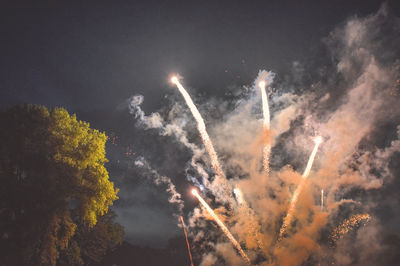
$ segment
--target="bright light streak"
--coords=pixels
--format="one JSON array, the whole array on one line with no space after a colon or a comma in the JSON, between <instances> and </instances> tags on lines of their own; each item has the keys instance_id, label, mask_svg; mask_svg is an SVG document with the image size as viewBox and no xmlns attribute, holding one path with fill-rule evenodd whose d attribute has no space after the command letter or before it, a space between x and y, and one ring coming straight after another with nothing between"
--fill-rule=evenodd
<instances>
[{"instance_id":1,"label":"bright light streak","mask_svg":"<svg viewBox=\"0 0 400 266\"><path fill-rule=\"evenodd\" d=\"M321 189L321 212L323 210L324 202L324 191L325 190Z\"/></svg>"},{"instance_id":2,"label":"bright light streak","mask_svg":"<svg viewBox=\"0 0 400 266\"><path fill-rule=\"evenodd\" d=\"M235 195L235 197L236 199L239 204L239 205L243 205L244 202L242 193L240 189L236 187L236 189L235 187L233 191Z\"/></svg>"},{"instance_id":3,"label":"bright light streak","mask_svg":"<svg viewBox=\"0 0 400 266\"><path fill-rule=\"evenodd\" d=\"M265 139L268 135L268 133L270 129L270 114L268 101L268 97L266 91L266 82L261 80L258 84L260 88L261 92L262 99L263 115L263 123L265 135ZM269 172L269 162L271 149L271 145L268 140L266 140L264 145L263 152L263 169L264 171L268 176Z\"/></svg>"},{"instance_id":4,"label":"bright light streak","mask_svg":"<svg viewBox=\"0 0 400 266\"><path fill-rule=\"evenodd\" d=\"M196 189L192 189L192 193L199 201L205 208L209 214L213 217L214 220L221 229L225 234L234 246L239 252L240 254L247 263L250 264L250 260L239 244L224 224L218 217L211 208L203 199L198 193Z\"/></svg>"},{"instance_id":5,"label":"bright light streak","mask_svg":"<svg viewBox=\"0 0 400 266\"><path fill-rule=\"evenodd\" d=\"M262 103L263 109L264 127L269 130L270 128L270 114L269 110L268 97L266 91L266 85L265 81L260 81L259 83L260 91L261 89Z\"/></svg>"},{"instance_id":6,"label":"bright light streak","mask_svg":"<svg viewBox=\"0 0 400 266\"><path fill-rule=\"evenodd\" d=\"M323 137L319 136L314 139L315 144L314 147L314 148L310 156L308 161L307 166L302 176L304 180L306 178L307 178L309 174L311 169L317 152L319 147L322 142L322 138Z\"/></svg>"},{"instance_id":7,"label":"bright light streak","mask_svg":"<svg viewBox=\"0 0 400 266\"><path fill-rule=\"evenodd\" d=\"M218 157L211 140L206 130L206 127L203 119L197 108L188 93L179 81L177 77L173 76L171 80L177 87L184 98L186 103L188 106L197 123L197 127L201 138L206 150L209 155L211 162L213 168L219 181L223 187L225 191L226 195L230 195L231 191L228 186L224 172L222 170ZM229 198L231 197L226 197Z\"/></svg>"},{"instance_id":8,"label":"bright light streak","mask_svg":"<svg viewBox=\"0 0 400 266\"><path fill-rule=\"evenodd\" d=\"M302 191L305 184L305 181L309 175L319 146L322 142L322 137L319 136L314 139L315 144L314 148L310 156L308 161L307 166L302 176L302 179L299 185L295 191L292 197L289 208L283 222L278 239L278 242L280 242L287 227L291 224L293 217L298 198L298 197Z\"/></svg>"}]
</instances>

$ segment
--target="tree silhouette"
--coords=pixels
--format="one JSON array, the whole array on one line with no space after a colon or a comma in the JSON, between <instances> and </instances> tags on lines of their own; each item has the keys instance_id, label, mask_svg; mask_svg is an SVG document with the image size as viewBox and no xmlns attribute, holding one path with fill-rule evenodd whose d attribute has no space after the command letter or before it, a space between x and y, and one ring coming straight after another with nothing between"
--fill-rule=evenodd
<instances>
[{"instance_id":1,"label":"tree silhouette","mask_svg":"<svg viewBox=\"0 0 400 266\"><path fill-rule=\"evenodd\" d=\"M108 173L104 165L107 160L105 156L105 143L107 138L105 134L90 128L87 122L78 121L75 115L69 115L65 109L57 108L50 110L42 106L32 105L24 105L12 108L6 111L0 112L0 120L2 127L0 134L0 249L0 264L11 265L55 265L61 251L73 250L77 253L81 253L79 240L70 241L74 235L87 231L95 231L95 226L99 219L108 212L109 207L117 197L117 190L109 179Z\"/></svg>"}]
</instances>

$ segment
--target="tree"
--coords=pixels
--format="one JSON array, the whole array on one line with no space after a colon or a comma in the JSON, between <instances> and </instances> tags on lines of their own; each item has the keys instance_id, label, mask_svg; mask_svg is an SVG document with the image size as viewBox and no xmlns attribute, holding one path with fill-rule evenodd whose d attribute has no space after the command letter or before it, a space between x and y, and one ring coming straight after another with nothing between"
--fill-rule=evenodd
<instances>
[{"instance_id":1,"label":"tree","mask_svg":"<svg viewBox=\"0 0 400 266\"><path fill-rule=\"evenodd\" d=\"M57 108L50 110L42 106L32 105L22 105L0 113L0 120L2 127L0 134L0 246L1 251L0 261L8 265L55 265L61 250L74 249L79 252L78 242L69 242L78 230L76 226L85 227L89 230L95 226L99 218L106 214L110 205L117 199L117 190L109 179L108 173L104 165L107 160L105 156L105 143L107 138L105 134L89 127L89 123L76 120L76 115L69 115L65 109Z\"/></svg>"},{"instance_id":2,"label":"tree","mask_svg":"<svg viewBox=\"0 0 400 266\"><path fill-rule=\"evenodd\" d=\"M63 266L78 265L97 265L103 258L107 251L111 251L121 244L123 239L122 238L124 231L122 226L117 223L113 222L115 215L111 210L108 213L98 219L98 221L94 227L90 228L84 225L78 226L75 234L71 239L68 247L60 252L60 257L57 261L57 265Z\"/></svg>"}]
</instances>

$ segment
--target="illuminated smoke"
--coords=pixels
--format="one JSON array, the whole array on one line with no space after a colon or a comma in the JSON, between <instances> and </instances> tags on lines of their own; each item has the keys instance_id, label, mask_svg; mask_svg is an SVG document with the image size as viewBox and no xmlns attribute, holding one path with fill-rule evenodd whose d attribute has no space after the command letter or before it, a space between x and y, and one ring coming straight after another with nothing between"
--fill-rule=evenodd
<instances>
[{"instance_id":1,"label":"illuminated smoke","mask_svg":"<svg viewBox=\"0 0 400 266\"><path fill-rule=\"evenodd\" d=\"M249 229L248 231L255 239L259 248L260 248L262 251L264 247L259 233L260 231L260 225L256 215L253 209L249 207L249 206L244 199L241 190L237 187L235 187L233 191L237 202L239 205L237 210L240 215L246 215L246 218L249 223Z\"/></svg>"},{"instance_id":2,"label":"illuminated smoke","mask_svg":"<svg viewBox=\"0 0 400 266\"><path fill-rule=\"evenodd\" d=\"M191 252L189 243L187 233L185 224L182 216L180 216L181 224L182 222L182 227L183 227L186 240L187 248L188 248L188 252L191 264L191 266L193 266L193 262Z\"/></svg>"},{"instance_id":3,"label":"illuminated smoke","mask_svg":"<svg viewBox=\"0 0 400 266\"><path fill-rule=\"evenodd\" d=\"M250 264L250 260L239 244L224 224L218 217L211 208L203 199L198 193L196 189L192 189L192 193L200 202L218 225L228 238L234 246L239 252L240 254L247 263Z\"/></svg>"},{"instance_id":4,"label":"illuminated smoke","mask_svg":"<svg viewBox=\"0 0 400 266\"><path fill-rule=\"evenodd\" d=\"M181 84L176 76L171 78L171 82L175 84L184 98L186 103L188 106L197 123L197 127L206 150L209 155L212 166L216 174L216 178L214 182L215 182L217 190L223 190L224 195L223 200L226 201L231 202L230 191L229 186L228 186L224 172L222 170L218 157L211 140L206 130L206 127L203 119L197 108L193 102L190 96L185 89Z\"/></svg>"},{"instance_id":5,"label":"illuminated smoke","mask_svg":"<svg viewBox=\"0 0 400 266\"><path fill-rule=\"evenodd\" d=\"M282 90L269 97L269 72L261 70L252 87L244 86L246 98L241 98L226 107L235 106L233 111L215 126L215 143L226 155L226 174L233 178L226 180L217 159L217 165L211 155L216 153L207 134L204 122L199 114L200 122L195 115L198 111L182 86L177 77L172 80L178 87L196 120L205 149L210 155L212 165L217 179L235 187L232 208L225 210L226 204L217 208L228 213L226 223L237 239L234 249L224 242L226 249L221 249L221 244L211 242L212 232L205 231L206 225L200 218L200 209L196 208L188 224L194 227L195 239L199 244L199 252L207 252L203 258L202 265L223 264L218 255L222 255L226 265L238 265L241 259L234 254L241 246L259 265L301 265L305 263L328 264L326 258L332 255L338 257L335 251L326 251L326 243L322 242L328 221L337 214L342 216L342 209L357 204L357 209L371 207L351 199L354 187L364 190L377 189L396 174L388 164L394 152L399 150L399 142L392 142L390 146L374 151L374 143L375 127L378 121L382 125L389 122L393 126L399 115L398 109L389 110L389 106L398 106L398 97L388 96L388 89L393 90L393 84L398 84L398 61L394 65L380 56L377 42L372 41L381 39L376 34L387 19L385 12L362 19L350 19L343 29L337 29L328 39L336 69L327 68L322 72L330 82L314 81L309 86L296 77L295 85L283 76ZM308 186L308 179L321 139L317 137L314 149L310 155L302 177L296 182L298 176L288 167L273 173L267 162L271 153L267 146L271 129L278 145L276 150L283 153L276 156L276 166L285 164L294 155L293 144L300 146L305 135L320 132L329 139L324 146L325 155L312 186ZM193 177L193 183L201 189L207 188L218 197L229 195L224 187L206 183L208 176L200 154L190 163L195 168L197 162L203 181ZM365 216L357 216L350 219L332 233L330 240L336 241L344 235L370 219ZM263 124L252 117L257 109L262 101ZM296 76L302 68L301 63L293 63ZM260 145L260 138L256 136L262 126L264 142ZM257 250L256 238L261 239L265 247ZM277 112L270 116L267 104L272 105ZM294 182L299 185L292 191L288 195L287 190ZM215 219L210 209L198 198L204 208ZM286 240L275 246L277 235ZM269 169L271 174L267 183L263 177ZM135 98L131 101L137 105L141 98ZM289 226L296 226L291 232L285 231ZM297 205L301 195L301 213ZM280 229L279 220L284 217L284 221ZM158 122L155 115L149 122ZM260 161L260 146L264 150ZM349 262L343 261L337 265L345 265ZM140 117L140 110L133 109ZM187 171L188 178L193 174ZM389 143L385 136L385 145ZM357 255L351 254L358 261ZM287 150L291 155L285 156ZM260 174L261 162L263 170ZM350 212L355 208L345 210Z\"/></svg>"},{"instance_id":6,"label":"illuminated smoke","mask_svg":"<svg viewBox=\"0 0 400 266\"><path fill-rule=\"evenodd\" d=\"M330 236L332 243L334 243L338 240L340 239L351 230L355 227L361 225L361 222L365 224L369 222L371 218L371 216L367 213L365 214L357 214L346 220L335 229Z\"/></svg>"},{"instance_id":7,"label":"illuminated smoke","mask_svg":"<svg viewBox=\"0 0 400 266\"><path fill-rule=\"evenodd\" d=\"M269 133L270 135L270 114L268 101L268 97L266 91L266 82L264 81L260 81L258 85L260 87L262 99L263 119L264 142L263 153L263 169L266 174L269 175L269 164L271 148L270 138Z\"/></svg>"},{"instance_id":8,"label":"illuminated smoke","mask_svg":"<svg viewBox=\"0 0 400 266\"><path fill-rule=\"evenodd\" d=\"M309 175L319 146L322 142L322 138L323 137L319 136L314 139L315 144L314 148L310 156L305 170L302 176L302 179L299 185L295 191L291 199L289 208L288 209L287 214L285 217L279 234L278 241L279 242L281 241L285 232L287 228L291 224L296 206L298 198L298 197L302 191L306 180Z\"/></svg>"}]
</instances>

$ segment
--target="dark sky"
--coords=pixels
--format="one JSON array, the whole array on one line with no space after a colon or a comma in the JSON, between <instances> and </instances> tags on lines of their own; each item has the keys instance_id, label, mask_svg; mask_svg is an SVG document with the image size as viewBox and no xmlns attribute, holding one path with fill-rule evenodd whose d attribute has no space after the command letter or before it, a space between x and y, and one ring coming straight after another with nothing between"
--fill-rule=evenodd
<instances>
[{"instance_id":1,"label":"dark sky","mask_svg":"<svg viewBox=\"0 0 400 266\"><path fill-rule=\"evenodd\" d=\"M147 98L145 106L157 104L166 90L168 76L173 72L178 72L199 89L218 94L221 89L234 82L247 83L252 80L259 69L264 68L282 70L296 60L303 60L335 26L351 15L363 15L377 11L382 1L349 0L321 1L266 1L242 1L102 1L60 1L2 1L0 8L0 32L1 36L0 51L0 98L2 106L24 102L64 106L71 110L88 110L102 108L112 108L134 93L141 93ZM394 13L400 12L398 1L388 1Z\"/></svg>"},{"instance_id":2,"label":"dark sky","mask_svg":"<svg viewBox=\"0 0 400 266\"><path fill-rule=\"evenodd\" d=\"M155 1L16 1L2 1L0 7L0 106L5 107L20 103L37 103L50 107L61 106L109 134L113 132L121 136L118 149L110 144L108 149L110 175L121 188L121 193L135 194L131 201L118 203L125 208L124 225L131 225L127 230L129 239L136 243L158 245L180 230L175 225L164 205L167 195L155 200L145 196L154 193L154 188L141 189L136 181L126 180L126 171L116 163L129 146L134 146L142 133L134 126L130 116L116 111L118 106L132 95L141 94L145 99L143 107L147 113L161 108L165 95L175 93L167 81L171 73L179 73L185 77L185 82L194 86L197 94L220 97L228 86L250 84L256 76L259 69L271 69L278 73L288 71L294 61L302 62L320 50L324 39L337 26L352 16L364 16L378 10L383 1L352 0L312 1ZM153 221L141 220L139 213L131 210L143 210L145 206L154 206L154 210L146 210ZM400 17L400 1L387 1L391 13ZM148 148L163 149L156 144L148 143ZM172 153L170 160L181 159L179 154ZM151 151L140 150L144 153L151 157ZM152 157L161 164L163 158ZM189 184L176 184L186 188ZM163 212L157 217L157 211Z\"/></svg>"}]
</instances>

